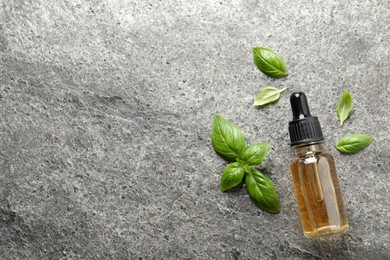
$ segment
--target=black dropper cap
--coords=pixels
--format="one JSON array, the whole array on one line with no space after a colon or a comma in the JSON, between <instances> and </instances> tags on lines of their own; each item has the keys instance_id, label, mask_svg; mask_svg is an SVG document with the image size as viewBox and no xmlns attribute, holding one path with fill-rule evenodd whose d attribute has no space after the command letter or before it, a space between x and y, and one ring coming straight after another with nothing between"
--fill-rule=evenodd
<instances>
[{"instance_id":1,"label":"black dropper cap","mask_svg":"<svg viewBox=\"0 0 390 260\"><path fill-rule=\"evenodd\" d=\"M293 120L289 122L289 131L291 143L290 144L291 146L310 143L320 142L324 140L320 124L317 117L313 117L310 113L306 96L303 92L294 92L290 97L290 101L293 114Z\"/></svg>"}]
</instances>

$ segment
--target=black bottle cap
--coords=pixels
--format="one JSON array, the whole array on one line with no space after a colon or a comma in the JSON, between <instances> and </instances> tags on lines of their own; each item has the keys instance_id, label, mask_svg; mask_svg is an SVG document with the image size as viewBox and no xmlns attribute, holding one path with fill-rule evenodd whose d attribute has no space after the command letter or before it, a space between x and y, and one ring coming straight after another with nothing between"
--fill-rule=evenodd
<instances>
[{"instance_id":1,"label":"black bottle cap","mask_svg":"<svg viewBox=\"0 0 390 260\"><path fill-rule=\"evenodd\" d=\"M310 113L306 96L303 92L295 92L290 96L290 100L293 116L293 120L289 122L289 131L291 143L290 144L291 146L310 143L320 142L324 140L321 128L319 121L317 117L313 117Z\"/></svg>"}]
</instances>

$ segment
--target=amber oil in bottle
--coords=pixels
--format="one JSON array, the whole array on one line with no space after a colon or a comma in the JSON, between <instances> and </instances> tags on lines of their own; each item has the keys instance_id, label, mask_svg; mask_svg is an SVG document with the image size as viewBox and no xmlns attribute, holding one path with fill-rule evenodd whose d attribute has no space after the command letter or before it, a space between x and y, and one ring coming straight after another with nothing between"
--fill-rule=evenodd
<instances>
[{"instance_id":1,"label":"amber oil in bottle","mask_svg":"<svg viewBox=\"0 0 390 260\"><path fill-rule=\"evenodd\" d=\"M290 167L297 199L299 212L305 237L312 238L346 233L349 227L345 209L342 199L338 178L333 157L325 152L322 145L323 140L324 140L318 118L311 116L305 94L301 92L296 92L291 95L290 100L293 113L293 119L289 124L289 129L291 144L294 150L296 156L292 161Z\"/></svg>"}]
</instances>

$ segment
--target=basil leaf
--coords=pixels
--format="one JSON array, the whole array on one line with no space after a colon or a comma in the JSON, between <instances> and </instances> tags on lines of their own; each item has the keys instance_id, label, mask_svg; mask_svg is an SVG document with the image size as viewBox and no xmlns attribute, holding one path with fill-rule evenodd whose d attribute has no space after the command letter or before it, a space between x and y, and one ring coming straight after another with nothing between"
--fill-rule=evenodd
<instances>
[{"instance_id":1,"label":"basil leaf","mask_svg":"<svg viewBox=\"0 0 390 260\"><path fill-rule=\"evenodd\" d=\"M337 113L338 117L340 120L340 126L342 126L344 121L348 118L349 115L353 108L353 101L348 91L346 89L342 94L342 95L338 103L337 109Z\"/></svg>"},{"instance_id":2,"label":"basil leaf","mask_svg":"<svg viewBox=\"0 0 390 260\"><path fill-rule=\"evenodd\" d=\"M246 148L241 158L249 165L257 165L261 163L264 159L270 147L270 143L266 142L262 142L264 143L260 143L254 144Z\"/></svg>"},{"instance_id":3,"label":"basil leaf","mask_svg":"<svg viewBox=\"0 0 390 260\"><path fill-rule=\"evenodd\" d=\"M245 179L246 186L248 190L249 194L251 198L258 207L267 212L277 214L280 210L280 202L272 181L269 179L259 171L255 169L252 169L252 174L249 174Z\"/></svg>"},{"instance_id":4,"label":"basil leaf","mask_svg":"<svg viewBox=\"0 0 390 260\"><path fill-rule=\"evenodd\" d=\"M280 78L288 75L287 71L286 70L286 65L285 63L280 56L273 51L269 49L262 47L256 47L254 48L253 49L253 53L254 61L258 69L268 76L275 78Z\"/></svg>"},{"instance_id":5,"label":"basil leaf","mask_svg":"<svg viewBox=\"0 0 390 260\"><path fill-rule=\"evenodd\" d=\"M228 165L223 172L221 177L220 184L221 191L226 191L236 186L241 183L244 176L244 168L240 166L238 162L236 162Z\"/></svg>"},{"instance_id":6,"label":"basil leaf","mask_svg":"<svg viewBox=\"0 0 390 260\"><path fill-rule=\"evenodd\" d=\"M251 168L248 164L244 164L243 168L245 173L250 174L252 173L252 169Z\"/></svg>"},{"instance_id":7,"label":"basil leaf","mask_svg":"<svg viewBox=\"0 0 390 260\"><path fill-rule=\"evenodd\" d=\"M237 127L224 118L219 115L215 115L213 120L212 135L212 145L215 151L222 157L230 161L235 161L243 152L245 148L246 144L244 136L241 130Z\"/></svg>"},{"instance_id":8,"label":"basil leaf","mask_svg":"<svg viewBox=\"0 0 390 260\"><path fill-rule=\"evenodd\" d=\"M246 165L244 161L239 158L236 159L236 160L238 164L242 167L244 167Z\"/></svg>"},{"instance_id":9,"label":"basil leaf","mask_svg":"<svg viewBox=\"0 0 390 260\"><path fill-rule=\"evenodd\" d=\"M336 148L342 153L349 154L351 154L359 151L370 145L373 139L370 135L364 134L348 134L341 138L337 144Z\"/></svg>"},{"instance_id":10,"label":"basil leaf","mask_svg":"<svg viewBox=\"0 0 390 260\"><path fill-rule=\"evenodd\" d=\"M271 86L267 86L262 90L256 98L254 102L254 106L263 106L270 103L277 101L280 97L280 94L286 90L288 88L284 88L280 90L275 88Z\"/></svg>"}]
</instances>

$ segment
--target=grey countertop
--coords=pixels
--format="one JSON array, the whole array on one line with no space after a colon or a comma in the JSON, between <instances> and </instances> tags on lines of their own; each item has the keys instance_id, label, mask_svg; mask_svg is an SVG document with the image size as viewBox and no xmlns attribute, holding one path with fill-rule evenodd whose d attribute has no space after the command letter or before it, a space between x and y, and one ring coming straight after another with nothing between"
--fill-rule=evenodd
<instances>
[{"instance_id":1,"label":"grey countertop","mask_svg":"<svg viewBox=\"0 0 390 260\"><path fill-rule=\"evenodd\" d=\"M390 144L390 1L317 1L297 0L265 1L247 0L225 1L102 1L2 0L0 7L0 145L0 259L324 259L390 259L390 198L389 194ZM302 234L289 167L293 154L288 145L287 125L291 115L288 96L299 89L307 94L313 114L319 117L326 140L325 146L335 157L351 228L349 233L338 237L308 240ZM281 203L281 211L277 216L258 210L249 198L245 188L225 193L219 190L220 173L228 163L215 155L210 140L212 118L217 112L243 129L248 142L270 141L271 149L261 169L274 181ZM289 77L276 80L266 77L253 65L252 50L253 46L266 46L278 52L287 63ZM369 133L375 141L362 152L347 156L338 153L334 145L346 133ZM260 110L252 106L253 98L266 85L289 88L277 103ZM343 89L349 90L355 102L355 108L350 118L340 128L335 109Z\"/></svg>"}]
</instances>

